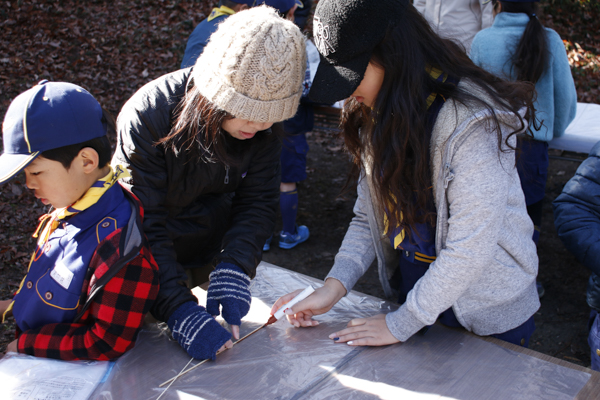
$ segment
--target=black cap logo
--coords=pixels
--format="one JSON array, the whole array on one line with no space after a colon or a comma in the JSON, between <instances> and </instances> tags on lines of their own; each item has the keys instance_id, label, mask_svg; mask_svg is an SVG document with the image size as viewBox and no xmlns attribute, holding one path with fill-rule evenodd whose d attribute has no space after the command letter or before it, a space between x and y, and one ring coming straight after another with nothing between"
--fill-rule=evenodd
<instances>
[{"instance_id":1,"label":"black cap logo","mask_svg":"<svg viewBox=\"0 0 600 400\"><path fill-rule=\"evenodd\" d=\"M331 53L335 52L335 50L329 42L330 36L329 30L329 26L322 23L320 17L314 17L314 35L315 43L319 51L323 56L327 56Z\"/></svg>"}]
</instances>

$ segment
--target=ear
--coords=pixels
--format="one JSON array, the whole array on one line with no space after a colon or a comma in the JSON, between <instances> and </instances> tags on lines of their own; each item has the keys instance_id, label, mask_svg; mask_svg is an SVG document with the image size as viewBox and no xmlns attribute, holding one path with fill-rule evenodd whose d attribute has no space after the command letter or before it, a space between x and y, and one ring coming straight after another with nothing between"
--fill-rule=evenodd
<instances>
[{"instance_id":1,"label":"ear","mask_svg":"<svg viewBox=\"0 0 600 400\"><path fill-rule=\"evenodd\" d=\"M84 173L89 174L93 172L99 168L99 156L96 150L90 147L86 147L79 151L77 158L81 164Z\"/></svg>"},{"instance_id":2,"label":"ear","mask_svg":"<svg viewBox=\"0 0 600 400\"><path fill-rule=\"evenodd\" d=\"M294 4L294 5L286 14L285 18L288 20L293 22L294 20L294 15L297 8L298 7L297 4Z\"/></svg>"},{"instance_id":3,"label":"ear","mask_svg":"<svg viewBox=\"0 0 600 400\"><path fill-rule=\"evenodd\" d=\"M496 1L493 7L493 13L494 17L501 12L502 12L502 5L500 1Z\"/></svg>"},{"instance_id":4,"label":"ear","mask_svg":"<svg viewBox=\"0 0 600 400\"><path fill-rule=\"evenodd\" d=\"M235 11L238 12L248 9L249 9L249 6L246 4L239 4L239 6L237 7L235 7Z\"/></svg>"}]
</instances>

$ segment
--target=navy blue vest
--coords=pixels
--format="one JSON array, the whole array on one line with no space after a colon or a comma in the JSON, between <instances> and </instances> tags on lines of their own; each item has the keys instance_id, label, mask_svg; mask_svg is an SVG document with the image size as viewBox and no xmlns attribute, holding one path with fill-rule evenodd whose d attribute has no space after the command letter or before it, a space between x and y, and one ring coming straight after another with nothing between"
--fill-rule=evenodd
<instances>
[{"instance_id":1,"label":"navy blue vest","mask_svg":"<svg viewBox=\"0 0 600 400\"><path fill-rule=\"evenodd\" d=\"M98 245L109 235L127 224L131 214L131 208L119 184L115 184L105 192L98 202L87 209L66 219L51 235L42 248L38 246L24 282L14 299L13 314L20 330L25 331L53 323L72 322L77 314L79 306L85 301L88 289L83 287L87 277L89 263Z\"/></svg>"}]
</instances>

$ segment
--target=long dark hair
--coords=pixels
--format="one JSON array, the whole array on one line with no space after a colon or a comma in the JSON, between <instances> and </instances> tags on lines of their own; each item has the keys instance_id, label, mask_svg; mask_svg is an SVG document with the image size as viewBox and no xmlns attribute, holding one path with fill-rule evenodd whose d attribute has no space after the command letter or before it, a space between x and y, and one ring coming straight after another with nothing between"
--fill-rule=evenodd
<instances>
[{"instance_id":1,"label":"long dark hair","mask_svg":"<svg viewBox=\"0 0 600 400\"><path fill-rule=\"evenodd\" d=\"M547 64L548 58L548 45L546 33L544 27L536 16L537 8L537 3L531 2L512 2L500 1L502 12L515 13L526 13L529 17L529 21L521 38L515 49L512 62L516 72L517 80L526 81L536 83L540 78ZM494 0L495 8L498 0Z\"/></svg>"},{"instance_id":2,"label":"long dark hair","mask_svg":"<svg viewBox=\"0 0 600 400\"><path fill-rule=\"evenodd\" d=\"M224 121L234 117L207 100L194 84L186 93L184 98L177 107L175 111L174 122L168 135L159 140L159 144L175 153L184 152L188 153L191 160L200 160L204 162L221 162L228 165L234 163L227 150L226 132L221 128Z\"/></svg>"},{"instance_id":3,"label":"long dark hair","mask_svg":"<svg viewBox=\"0 0 600 400\"><path fill-rule=\"evenodd\" d=\"M414 232L417 223L434 223L433 203L429 154L430 136L427 129L426 100L429 94L436 93L446 98L452 97L456 101L467 106L480 104L491 112L494 118L489 130L496 134L499 152L515 148L509 145L509 137L523 131L526 126L526 119L533 119L533 85L522 82L507 82L477 67L457 44L439 37L413 7L409 6L402 18L394 27L388 28L385 38L374 50L371 61L385 70L383 83L371 110L352 99L346 103L342 116L342 130L346 146L355 161L349 180L355 180L366 162L372 169L372 180L375 188L374 199L377 205L387 212L390 227L412 227ZM427 71L432 66L457 79L468 79L477 86L492 99L492 104L452 84L434 80ZM520 123L504 142L495 109L513 113ZM518 112L523 107L527 107L527 114L524 119Z\"/></svg>"}]
</instances>

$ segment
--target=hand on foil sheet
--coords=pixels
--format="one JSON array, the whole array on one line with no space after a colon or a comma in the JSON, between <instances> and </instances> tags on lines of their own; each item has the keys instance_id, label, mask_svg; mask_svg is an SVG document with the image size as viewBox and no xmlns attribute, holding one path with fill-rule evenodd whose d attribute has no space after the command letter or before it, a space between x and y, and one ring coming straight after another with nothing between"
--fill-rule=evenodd
<instances>
[{"instance_id":1,"label":"hand on foil sheet","mask_svg":"<svg viewBox=\"0 0 600 400\"><path fill-rule=\"evenodd\" d=\"M305 299L299 302L290 309L287 309L285 313L289 322L296 327L306 327L317 326L319 322L312 319L313 316L323 314L330 310L346 293L345 288L337 279L329 278L322 287L318 288L310 295ZM294 298L298 294L303 290L298 290L281 297L276 301L271 310L271 314L274 315L276 311Z\"/></svg>"},{"instance_id":2,"label":"hand on foil sheet","mask_svg":"<svg viewBox=\"0 0 600 400\"><path fill-rule=\"evenodd\" d=\"M359 318L353 319L347 324L347 328L329 335L329 338L334 340L337 343L346 343L353 346L382 346L400 342L392 334L388 328L385 320L386 314L379 314L368 318Z\"/></svg>"},{"instance_id":3,"label":"hand on foil sheet","mask_svg":"<svg viewBox=\"0 0 600 400\"><path fill-rule=\"evenodd\" d=\"M18 352L18 344L17 346L18 340L14 340L7 345L6 349L6 353L11 352L19 353Z\"/></svg>"},{"instance_id":4,"label":"hand on foil sheet","mask_svg":"<svg viewBox=\"0 0 600 400\"><path fill-rule=\"evenodd\" d=\"M187 352L192 357L198 359L210 359L215 360L216 354L228 348L232 348L231 334L216 321L205 309L205 308L191 301L183 304L176 309L167 322L167 324L171 330L173 337Z\"/></svg>"},{"instance_id":5,"label":"hand on foil sheet","mask_svg":"<svg viewBox=\"0 0 600 400\"><path fill-rule=\"evenodd\" d=\"M216 316L221 314L220 307L222 307L222 315L226 322L230 324L234 338L239 340L239 328L242 318L249 312L251 301L251 294L249 289L250 279L244 271L236 265L228 263L219 263L215 269L210 275L210 282L207 295L206 311L212 315Z\"/></svg>"}]
</instances>

